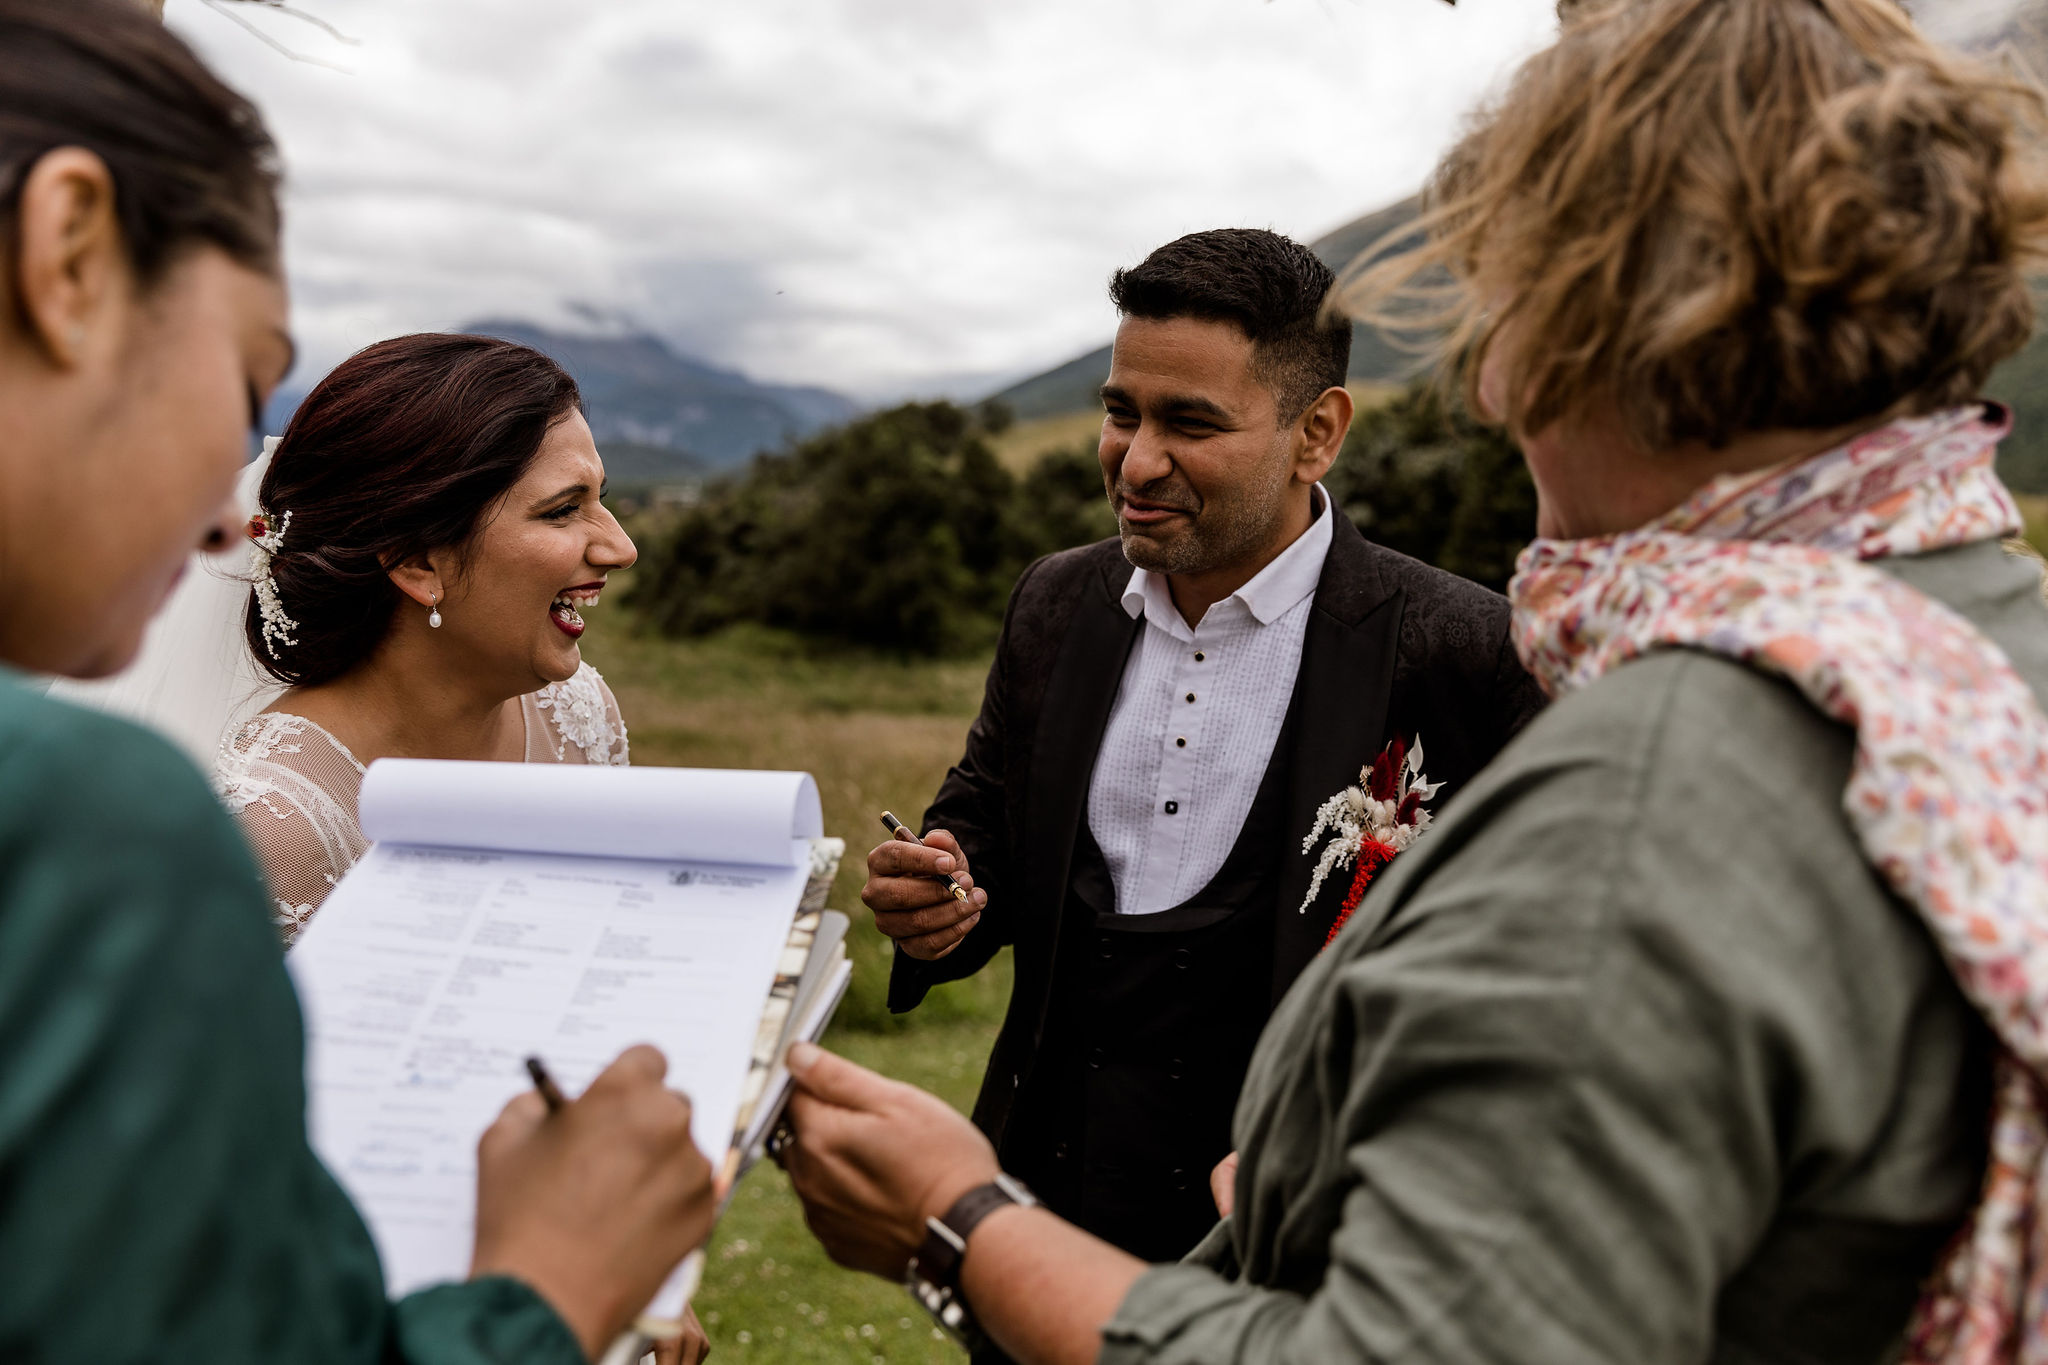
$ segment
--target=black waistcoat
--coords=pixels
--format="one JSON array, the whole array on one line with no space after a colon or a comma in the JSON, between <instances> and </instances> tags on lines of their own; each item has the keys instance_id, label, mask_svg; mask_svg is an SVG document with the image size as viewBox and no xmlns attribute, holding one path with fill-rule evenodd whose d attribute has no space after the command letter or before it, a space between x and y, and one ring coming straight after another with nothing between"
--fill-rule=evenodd
<instances>
[{"instance_id":1,"label":"black waistcoat","mask_svg":"<svg viewBox=\"0 0 2048 1365\"><path fill-rule=\"evenodd\" d=\"M1272 1006L1273 923L1285 852L1296 843L1284 828L1292 719L1290 715L1233 849L1209 884L1179 907L1157 913L1118 915L1107 865L1084 820L1076 844L1065 911L1070 958L1057 975L1044 1048L1020 1113L1036 1118L1007 1133L1001 1157L1061 1216L1149 1261L1175 1260L1192 1248L1218 1219L1207 1177L1230 1148L1230 1121L1251 1055Z\"/></svg>"}]
</instances>

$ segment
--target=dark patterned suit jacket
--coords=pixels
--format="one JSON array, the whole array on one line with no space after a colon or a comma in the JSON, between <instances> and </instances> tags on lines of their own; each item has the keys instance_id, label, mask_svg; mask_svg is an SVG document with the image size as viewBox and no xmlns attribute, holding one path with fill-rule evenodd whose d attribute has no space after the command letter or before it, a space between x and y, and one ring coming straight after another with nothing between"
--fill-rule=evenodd
<instances>
[{"instance_id":1,"label":"dark patterned suit jacket","mask_svg":"<svg viewBox=\"0 0 2048 1365\"><path fill-rule=\"evenodd\" d=\"M966 748L925 815L924 829L945 828L956 836L989 903L976 929L947 957L927 963L897 951L888 994L892 1011L915 1008L932 985L976 973L1006 944L1015 947L1015 987L974 1116L997 1145L1043 1035L1073 852L1094 763L1129 652L1143 626L1120 605L1133 569L1113 539L1042 558L1025 571L1013 592L981 711L969 732ZM1544 702L1508 642L1508 602L1490 590L1369 542L1335 509L1333 535L1307 627L1297 684L1287 828L1295 840L1308 833L1319 804L1359 778L1360 770L1395 736L1424 739L1427 777L1447 784L1432 806L1439 810ZM1314 860L1292 847L1274 914L1274 1004L1323 944L1349 880L1333 876L1307 914L1294 913L1307 892Z\"/></svg>"}]
</instances>

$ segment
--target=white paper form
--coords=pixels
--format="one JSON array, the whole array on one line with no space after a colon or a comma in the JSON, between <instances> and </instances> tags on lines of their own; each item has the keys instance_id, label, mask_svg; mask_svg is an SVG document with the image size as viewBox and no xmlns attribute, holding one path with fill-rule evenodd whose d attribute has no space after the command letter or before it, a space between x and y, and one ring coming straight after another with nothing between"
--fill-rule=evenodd
<instances>
[{"instance_id":1,"label":"white paper form","mask_svg":"<svg viewBox=\"0 0 2048 1365\"><path fill-rule=\"evenodd\" d=\"M508 1101L529 1087L522 1060L539 1054L572 1096L629 1045L651 1042L669 1059L668 1083L693 1098L693 1136L715 1165L730 1142L755 1031L808 869L807 857L774 866L385 844L374 845L316 914L288 959L303 1002L308 1031L309 1124L315 1148L368 1217L392 1294L466 1276L473 1238L476 1142ZM787 849L790 815L785 807L775 842ZM666 1292L651 1311L681 1311ZM504 775L528 769L482 764Z\"/></svg>"}]
</instances>

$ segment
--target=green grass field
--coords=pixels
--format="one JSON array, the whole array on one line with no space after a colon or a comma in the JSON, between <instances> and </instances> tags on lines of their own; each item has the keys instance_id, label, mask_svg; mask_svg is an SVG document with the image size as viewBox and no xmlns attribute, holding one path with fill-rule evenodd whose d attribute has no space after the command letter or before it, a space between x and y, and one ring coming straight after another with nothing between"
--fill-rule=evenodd
<instances>
[{"instance_id":1,"label":"green grass field","mask_svg":"<svg viewBox=\"0 0 2048 1365\"><path fill-rule=\"evenodd\" d=\"M748 632L704 641L670 642L630 635L624 612L600 606L583 645L620 697L636 762L647 764L802 768L814 774L821 788L827 832L847 839L848 854L830 904L853 915L854 981L826 1045L865 1065L931 1090L964 1110L970 1106L1010 988L1007 954L978 978L941 989L911 1016L891 1017L883 1003L890 951L858 902L866 850L883 835L875 816L886 807L915 824L960 747L979 700L986 661L928 663L814 654L781 637ZM746 1178L710 1246L708 1271L696 1303L720 1359L804 1362L958 1362L965 1357L940 1336L901 1287L834 1267L808 1233L785 1176L765 1162Z\"/></svg>"}]
</instances>

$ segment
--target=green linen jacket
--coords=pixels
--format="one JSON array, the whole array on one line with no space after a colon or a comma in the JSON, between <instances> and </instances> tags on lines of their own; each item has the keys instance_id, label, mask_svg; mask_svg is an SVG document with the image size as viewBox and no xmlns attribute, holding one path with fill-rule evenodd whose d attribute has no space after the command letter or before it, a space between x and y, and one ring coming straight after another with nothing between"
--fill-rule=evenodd
<instances>
[{"instance_id":1,"label":"green linen jacket","mask_svg":"<svg viewBox=\"0 0 2048 1365\"><path fill-rule=\"evenodd\" d=\"M504 1278L443 1286L387 1303L376 1250L354 1207L311 1151L306 1134L302 1023L257 872L236 831L193 767L161 740L123 722L48 700L10 680L0 681L0 1292L0 1358L10 1362L190 1362L223 1365L413 1362L417 1365L584 1365L580 1346L551 1308L523 1284Z\"/></svg>"},{"instance_id":2,"label":"green linen jacket","mask_svg":"<svg viewBox=\"0 0 2048 1365\"><path fill-rule=\"evenodd\" d=\"M1723 658L1670 650L1633 662L1543 712L1384 875L1349 928L1300 978L1264 1032L1236 1113L1236 1211L1180 1266L1155 1268L1138 1280L1103 1333L1104 1365L1340 1361L1520 1365L1866 1365L1895 1357L1919 1282L1974 1201L1982 1172L1992 1043L1914 912L1890 895L1865 861L1841 808L1853 738L1786 685ZM2037 567L1987 542L1882 565L1967 616L1999 644L2040 697L2048 697L2048 621Z\"/></svg>"}]
</instances>

